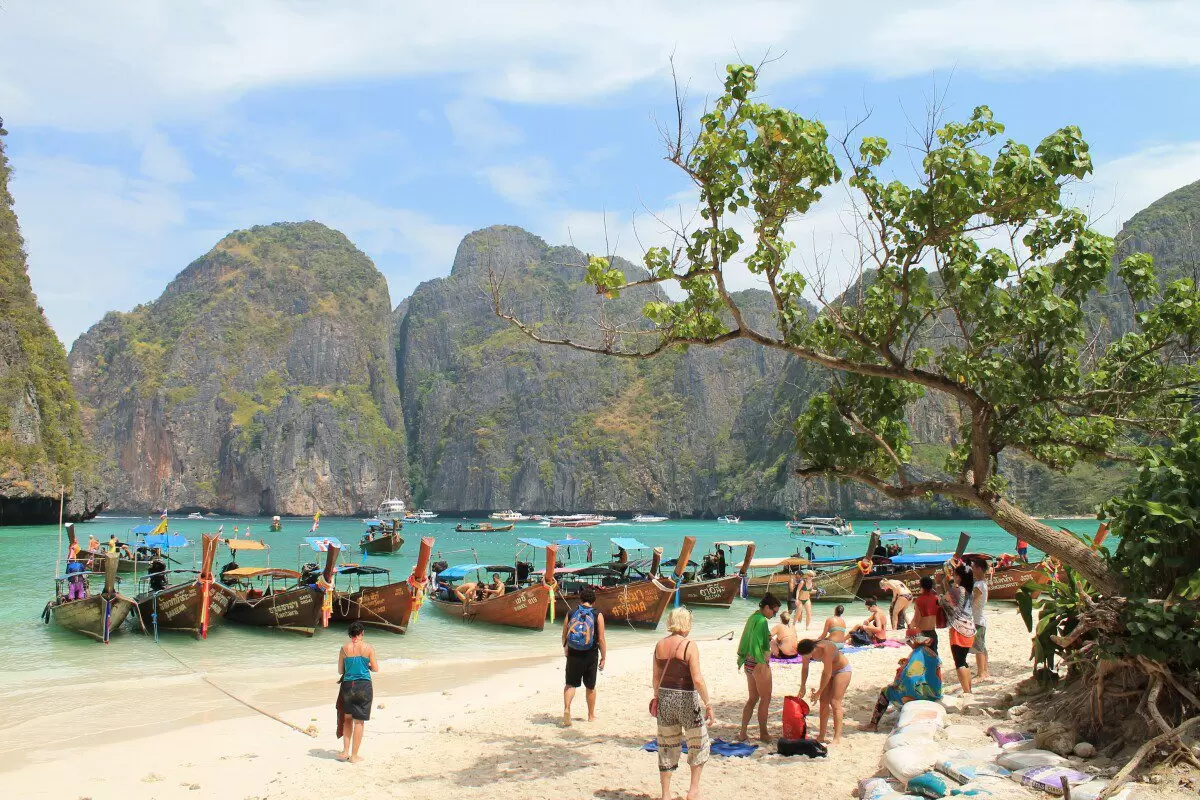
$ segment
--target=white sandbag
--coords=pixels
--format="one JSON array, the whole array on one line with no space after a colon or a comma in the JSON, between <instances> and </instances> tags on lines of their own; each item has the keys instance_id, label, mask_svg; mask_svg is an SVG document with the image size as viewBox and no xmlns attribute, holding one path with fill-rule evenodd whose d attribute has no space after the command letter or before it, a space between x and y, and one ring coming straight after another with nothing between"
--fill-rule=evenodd
<instances>
[{"instance_id":1,"label":"white sandbag","mask_svg":"<svg viewBox=\"0 0 1200 800\"><path fill-rule=\"evenodd\" d=\"M961 782L969 782L981 777L1006 777L1012 774L1010 770L989 760L978 760L967 757L951 755L939 759L935 766L937 770Z\"/></svg>"},{"instance_id":2,"label":"white sandbag","mask_svg":"<svg viewBox=\"0 0 1200 800\"><path fill-rule=\"evenodd\" d=\"M899 789L886 779L873 777L859 781L859 797L863 800L923 800L918 797L903 793Z\"/></svg>"},{"instance_id":3,"label":"white sandbag","mask_svg":"<svg viewBox=\"0 0 1200 800\"><path fill-rule=\"evenodd\" d=\"M978 742L982 743L986 737L975 727L968 725L956 724L946 725L943 731L943 736L946 742L960 746L964 743L973 742Z\"/></svg>"},{"instance_id":4,"label":"white sandbag","mask_svg":"<svg viewBox=\"0 0 1200 800\"><path fill-rule=\"evenodd\" d=\"M915 723L904 728L900 728L890 735L886 742L885 749L889 750L902 746L913 745L934 744L940 729L936 722L930 720L922 722Z\"/></svg>"},{"instance_id":5,"label":"white sandbag","mask_svg":"<svg viewBox=\"0 0 1200 800\"><path fill-rule=\"evenodd\" d=\"M931 744L925 745L909 745L895 748L887 751L884 756L883 762L884 766L893 777L905 783L909 780L932 769L935 763L941 755L941 750L938 746Z\"/></svg>"},{"instance_id":6,"label":"white sandbag","mask_svg":"<svg viewBox=\"0 0 1200 800\"><path fill-rule=\"evenodd\" d=\"M1066 766L1068 763L1066 759L1049 751L1034 749L1018 751L1004 751L997 760L1000 765L1014 771L1041 766Z\"/></svg>"},{"instance_id":7,"label":"white sandbag","mask_svg":"<svg viewBox=\"0 0 1200 800\"><path fill-rule=\"evenodd\" d=\"M977 798L984 800L992 798L1011 800L1016 797L1026 798L1032 796L1022 788L1016 787L1007 779L990 777L981 777L950 790L950 797Z\"/></svg>"},{"instance_id":8,"label":"white sandbag","mask_svg":"<svg viewBox=\"0 0 1200 800\"><path fill-rule=\"evenodd\" d=\"M1104 789L1108 786L1108 780L1100 779L1094 779L1077 786L1071 786L1072 800L1096 800ZM1112 800L1129 800L1133 790L1133 784L1128 784L1112 796Z\"/></svg>"},{"instance_id":9,"label":"white sandbag","mask_svg":"<svg viewBox=\"0 0 1200 800\"><path fill-rule=\"evenodd\" d=\"M1089 781L1090 775L1064 766L1044 765L1026 768L1014 772L1010 777L1023 785L1058 796L1063 794L1061 782L1064 777L1072 787Z\"/></svg>"},{"instance_id":10,"label":"white sandbag","mask_svg":"<svg viewBox=\"0 0 1200 800\"><path fill-rule=\"evenodd\" d=\"M940 703L922 700L912 700L903 705L896 728L904 728L915 723L925 721L935 721L939 727L945 726L946 710Z\"/></svg>"}]
</instances>

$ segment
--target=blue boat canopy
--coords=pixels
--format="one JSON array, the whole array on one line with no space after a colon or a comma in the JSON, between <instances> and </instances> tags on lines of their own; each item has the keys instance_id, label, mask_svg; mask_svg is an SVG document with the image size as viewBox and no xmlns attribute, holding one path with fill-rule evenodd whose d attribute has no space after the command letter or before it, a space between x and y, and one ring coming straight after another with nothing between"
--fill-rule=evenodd
<instances>
[{"instance_id":1,"label":"blue boat canopy","mask_svg":"<svg viewBox=\"0 0 1200 800\"><path fill-rule=\"evenodd\" d=\"M953 557L954 553L925 553L921 554L904 554L891 557L889 561L893 564L924 565L930 565L943 564Z\"/></svg>"},{"instance_id":2,"label":"blue boat canopy","mask_svg":"<svg viewBox=\"0 0 1200 800\"><path fill-rule=\"evenodd\" d=\"M555 541L557 542L554 543L560 547L585 546L589 544L586 540L574 538L566 538Z\"/></svg>"},{"instance_id":3,"label":"blue boat canopy","mask_svg":"<svg viewBox=\"0 0 1200 800\"><path fill-rule=\"evenodd\" d=\"M526 538L518 537L517 541L536 548L543 549L550 547L551 543L539 538Z\"/></svg>"},{"instance_id":4,"label":"blue boat canopy","mask_svg":"<svg viewBox=\"0 0 1200 800\"><path fill-rule=\"evenodd\" d=\"M650 549L649 546L633 538L613 538L609 540L617 547L626 550L633 550Z\"/></svg>"},{"instance_id":5,"label":"blue boat canopy","mask_svg":"<svg viewBox=\"0 0 1200 800\"><path fill-rule=\"evenodd\" d=\"M811 544L817 546L835 548L841 547L845 543L835 540L823 538L791 536L794 541L799 541Z\"/></svg>"},{"instance_id":6,"label":"blue boat canopy","mask_svg":"<svg viewBox=\"0 0 1200 800\"><path fill-rule=\"evenodd\" d=\"M331 545L340 549L344 549L342 543L335 537L305 537L305 541L314 551L321 552L327 552Z\"/></svg>"},{"instance_id":7,"label":"blue boat canopy","mask_svg":"<svg viewBox=\"0 0 1200 800\"><path fill-rule=\"evenodd\" d=\"M144 542L147 547L170 548L180 548L188 546L188 540L183 536L179 534L156 534L144 536Z\"/></svg>"},{"instance_id":8,"label":"blue boat canopy","mask_svg":"<svg viewBox=\"0 0 1200 800\"><path fill-rule=\"evenodd\" d=\"M135 526L131 529L131 533L139 535L149 534L158 526L153 524L144 524Z\"/></svg>"},{"instance_id":9,"label":"blue boat canopy","mask_svg":"<svg viewBox=\"0 0 1200 800\"><path fill-rule=\"evenodd\" d=\"M491 572L515 572L514 568L506 565L492 565L473 563L452 566L437 574L438 580L459 580L476 571L481 570Z\"/></svg>"}]
</instances>

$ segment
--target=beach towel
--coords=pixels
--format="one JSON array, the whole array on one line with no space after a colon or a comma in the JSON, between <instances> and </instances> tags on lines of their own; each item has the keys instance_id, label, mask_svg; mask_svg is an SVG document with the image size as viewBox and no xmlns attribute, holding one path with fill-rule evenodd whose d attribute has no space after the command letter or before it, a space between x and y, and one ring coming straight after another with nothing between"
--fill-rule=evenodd
<instances>
[{"instance_id":1,"label":"beach towel","mask_svg":"<svg viewBox=\"0 0 1200 800\"><path fill-rule=\"evenodd\" d=\"M757 750L759 746L740 742L730 742L720 738L711 740L710 750L711 754L729 757L747 757L751 755ZM644 745L642 749L647 752L657 752L658 748L656 739L652 739ZM685 741L682 746L683 752L687 753L687 745Z\"/></svg>"},{"instance_id":2,"label":"beach towel","mask_svg":"<svg viewBox=\"0 0 1200 800\"><path fill-rule=\"evenodd\" d=\"M771 636L767 619L760 613L756 611L747 619L739 644L737 663L739 670L747 660L752 660L756 663L763 663L768 661Z\"/></svg>"},{"instance_id":3,"label":"beach towel","mask_svg":"<svg viewBox=\"0 0 1200 800\"><path fill-rule=\"evenodd\" d=\"M893 683L883 690L890 702L901 706L913 700L926 700L935 701L941 699L943 690L939 657L924 647L918 647L909 658L907 662L899 671Z\"/></svg>"}]
</instances>

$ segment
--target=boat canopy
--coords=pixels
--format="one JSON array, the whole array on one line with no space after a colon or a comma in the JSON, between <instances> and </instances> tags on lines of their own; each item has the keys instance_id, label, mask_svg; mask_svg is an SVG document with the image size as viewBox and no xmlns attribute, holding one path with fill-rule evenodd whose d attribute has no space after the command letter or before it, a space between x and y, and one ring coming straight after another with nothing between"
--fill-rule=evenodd
<instances>
[{"instance_id":1,"label":"boat canopy","mask_svg":"<svg viewBox=\"0 0 1200 800\"><path fill-rule=\"evenodd\" d=\"M745 547L756 543L748 540L739 540L737 541L719 541L714 543L715 546L742 547Z\"/></svg>"},{"instance_id":2,"label":"boat canopy","mask_svg":"<svg viewBox=\"0 0 1200 800\"><path fill-rule=\"evenodd\" d=\"M383 524L383 520L376 518L369 519L363 520L363 523L369 526L378 526Z\"/></svg>"},{"instance_id":3,"label":"boat canopy","mask_svg":"<svg viewBox=\"0 0 1200 800\"><path fill-rule=\"evenodd\" d=\"M131 530L131 533L139 535L146 534L150 534L158 525L145 524L134 526Z\"/></svg>"},{"instance_id":4,"label":"boat canopy","mask_svg":"<svg viewBox=\"0 0 1200 800\"><path fill-rule=\"evenodd\" d=\"M897 529L896 531L883 534L879 537L885 541L909 538L920 541L929 541L938 542L943 541L942 538L934 534L919 530L913 529Z\"/></svg>"},{"instance_id":5,"label":"boat canopy","mask_svg":"<svg viewBox=\"0 0 1200 800\"><path fill-rule=\"evenodd\" d=\"M245 539L226 539L225 541L229 548L234 551L243 550L265 550L270 548L264 542L260 541Z\"/></svg>"},{"instance_id":6,"label":"boat canopy","mask_svg":"<svg viewBox=\"0 0 1200 800\"><path fill-rule=\"evenodd\" d=\"M355 564L346 564L339 567L336 573L347 575L367 575L390 574L390 570L385 568L375 566Z\"/></svg>"},{"instance_id":7,"label":"boat canopy","mask_svg":"<svg viewBox=\"0 0 1200 800\"><path fill-rule=\"evenodd\" d=\"M835 548L843 547L844 542L824 538L812 537L792 536L793 541L801 541L815 546Z\"/></svg>"},{"instance_id":8,"label":"boat canopy","mask_svg":"<svg viewBox=\"0 0 1200 800\"><path fill-rule=\"evenodd\" d=\"M678 558L663 561L661 564L662 567L674 567L678 562ZM639 566L644 565L647 569L652 563L652 561L647 560L643 561L635 562L634 566ZM697 568L700 566L697 562L690 560L687 563L688 567Z\"/></svg>"},{"instance_id":9,"label":"boat canopy","mask_svg":"<svg viewBox=\"0 0 1200 800\"><path fill-rule=\"evenodd\" d=\"M276 578L284 578L297 580L302 576L296 571L278 568L258 567L240 567L222 573L222 578L261 578L265 577Z\"/></svg>"},{"instance_id":10,"label":"boat canopy","mask_svg":"<svg viewBox=\"0 0 1200 800\"><path fill-rule=\"evenodd\" d=\"M608 565L602 564L592 564L572 567L559 568L555 570L555 575L564 575L580 577L613 576L619 577L622 573Z\"/></svg>"},{"instance_id":11,"label":"boat canopy","mask_svg":"<svg viewBox=\"0 0 1200 800\"><path fill-rule=\"evenodd\" d=\"M574 538L566 538L558 540L554 543L560 547L584 546L590 544L585 540Z\"/></svg>"},{"instance_id":12,"label":"boat canopy","mask_svg":"<svg viewBox=\"0 0 1200 800\"><path fill-rule=\"evenodd\" d=\"M552 545L551 543L539 538L530 538L518 537L517 541L536 548L544 549ZM560 541L558 544L562 544Z\"/></svg>"},{"instance_id":13,"label":"boat canopy","mask_svg":"<svg viewBox=\"0 0 1200 800\"><path fill-rule=\"evenodd\" d=\"M810 563L808 559L793 557L773 557L769 558L757 558L752 560L749 566L751 569L760 568L774 568L786 566L802 566Z\"/></svg>"},{"instance_id":14,"label":"boat canopy","mask_svg":"<svg viewBox=\"0 0 1200 800\"><path fill-rule=\"evenodd\" d=\"M649 546L633 538L613 538L609 540L613 543L612 544L621 549L627 550L640 550L651 549Z\"/></svg>"},{"instance_id":15,"label":"boat canopy","mask_svg":"<svg viewBox=\"0 0 1200 800\"><path fill-rule=\"evenodd\" d=\"M891 564L914 565L933 565L942 564L954 557L954 553L923 553L921 554L903 554L891 557L889 560Z\"/></svg>"},{"instance_id":16,"label":"boat canopy","mask_svg":"<svg viewBox=\"0 0 1200 800\"><path fill-rule=\"evenodd\" d=\"M305 537L305 541L314 551L321 552L326 552L332 547L343 549L341 542L335 537Z\"/></svg>"},{"instance_id":17,"label":"boat canopy","mask_svg":"<svg viewBox=\"0 0 1200 800\"><path fill-rule=\"evenodd\" d=\"M183 536L179 534L153 534L144 537L144 543L147 547L170 548L179 548L188 546L188 540Z\"/></svg>"},{"instance_id":18,"label":"boat canopy","mask_svg":"<svg viewBox=\"0 0 1200 800\"><path fill-rule=\"evenodd\" d=\"M505 565L492 565L472 563L473 564L461 564L452 566L441 572L437 576L439 580L459 580L471 573L479 570L496 573L508 573L515 572L513 567Z\"/></svg>"}]
</instances>

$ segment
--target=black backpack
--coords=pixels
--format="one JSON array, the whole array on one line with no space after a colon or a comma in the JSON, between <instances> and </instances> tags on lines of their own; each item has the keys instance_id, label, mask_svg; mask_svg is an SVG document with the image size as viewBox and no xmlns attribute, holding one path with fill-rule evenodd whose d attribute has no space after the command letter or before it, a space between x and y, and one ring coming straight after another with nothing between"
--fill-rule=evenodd
<instances>
[{"instance_id":1,"label":"black backpack","mask_svg":"<svg viewBox=\"0 0 1200 800\"><path fill-rule=\"evenodd\" d=\"M780 738L777 742L777 749L779 754L785 756L806 756L812 758L827 757L827 749L825 745L812 739L788 739Z\"/></svg>"}]
</instances>

